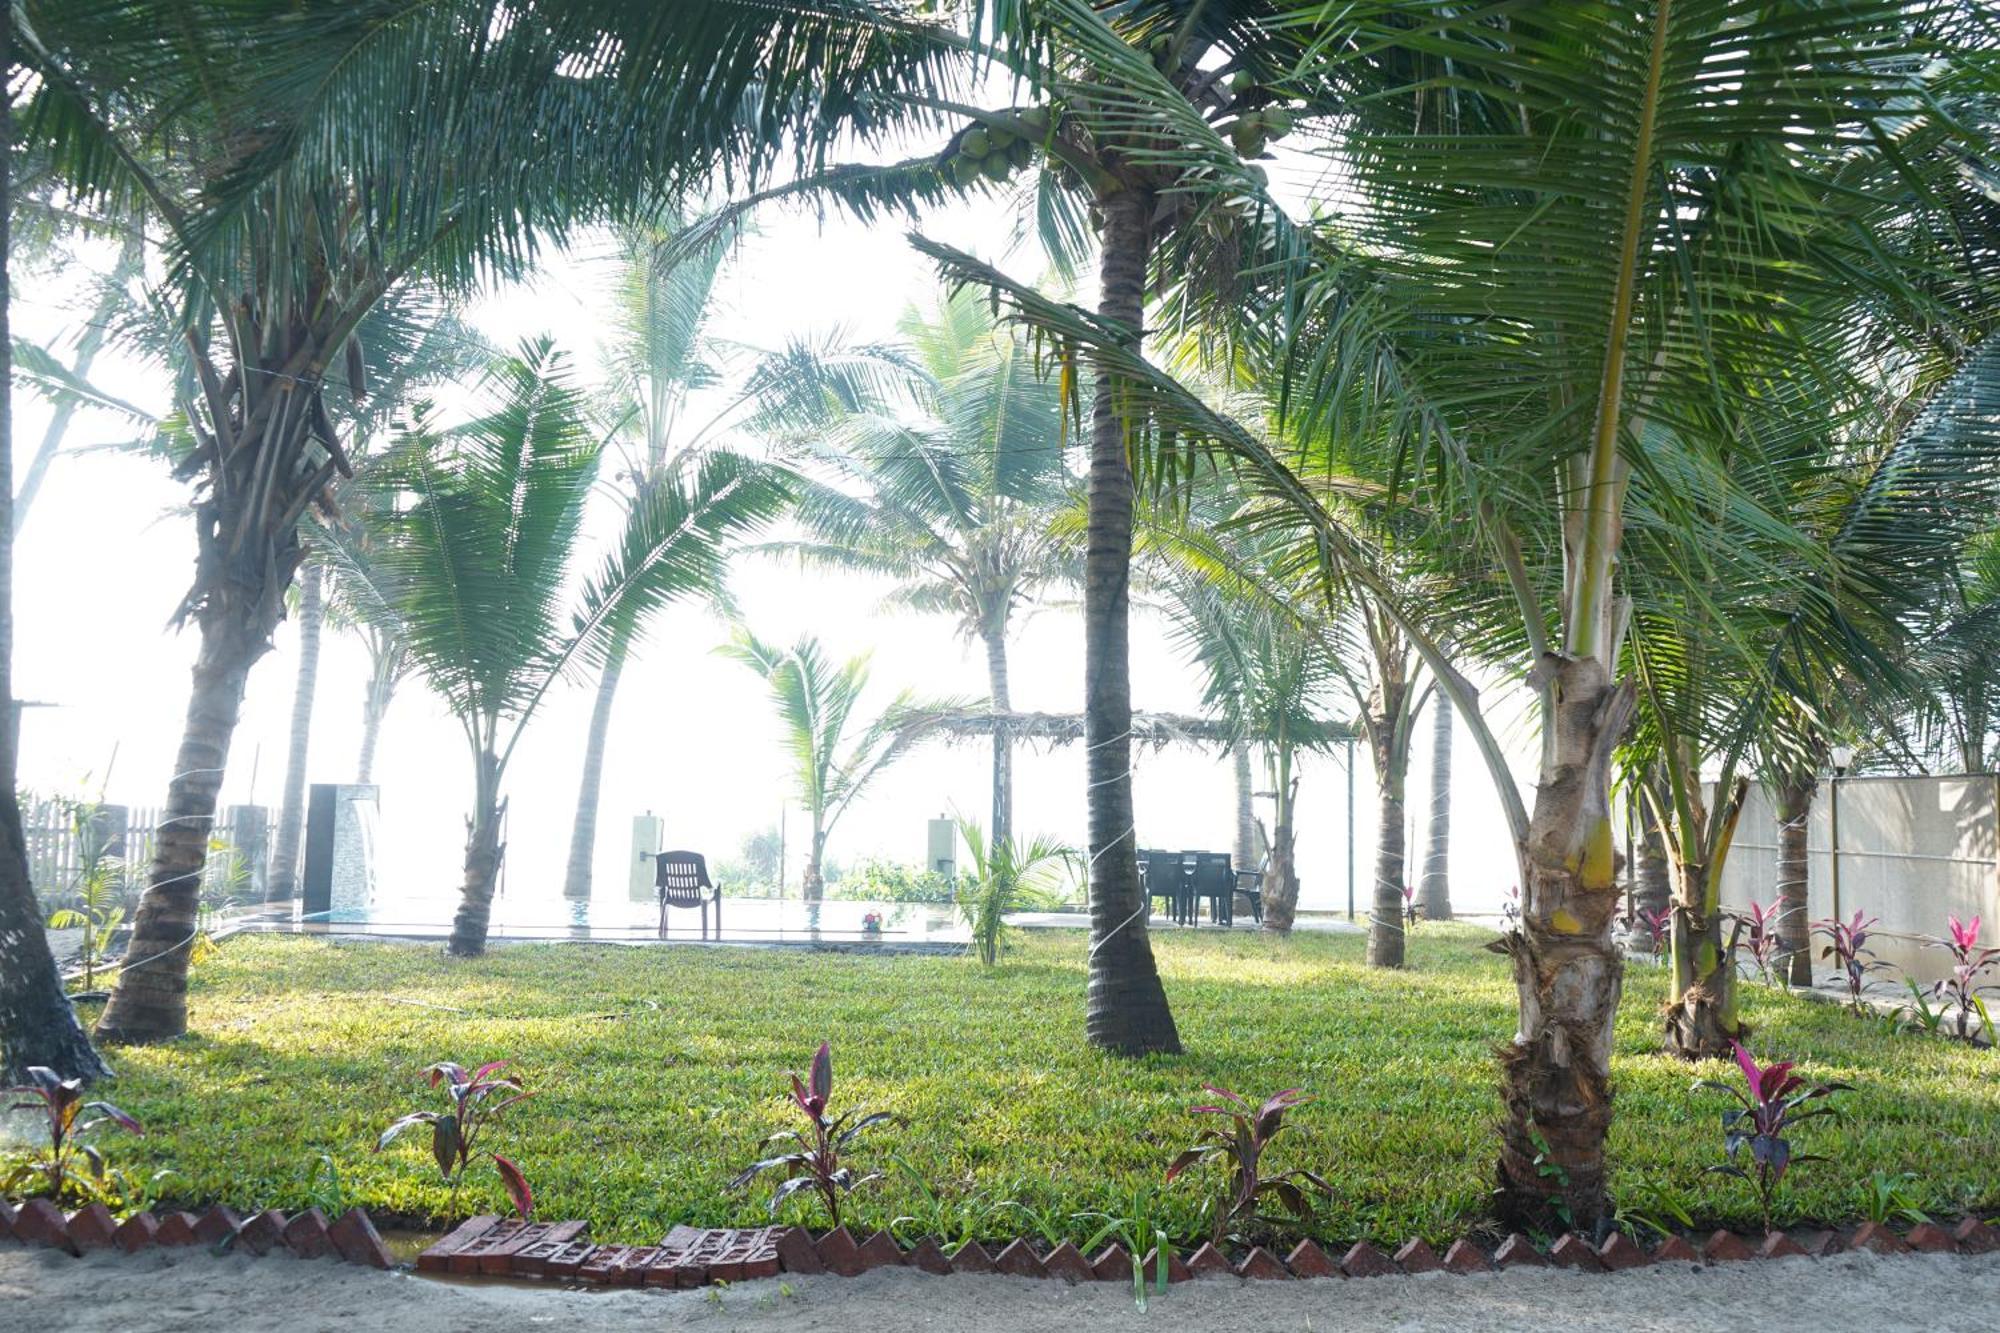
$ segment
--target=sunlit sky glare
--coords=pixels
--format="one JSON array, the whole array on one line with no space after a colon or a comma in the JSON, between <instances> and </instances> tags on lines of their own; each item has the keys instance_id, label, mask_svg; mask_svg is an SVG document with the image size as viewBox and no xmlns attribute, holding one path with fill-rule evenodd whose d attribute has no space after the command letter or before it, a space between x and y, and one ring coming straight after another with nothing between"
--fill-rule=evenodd
<instances>
[{"instance_id":1,"label":"sunlit sky glare","mask_svg":"<svg viewBox=\"0 0 2000 1333\"><path fill-rule=\"evenodd\" d=\"M22 733L21 784L151 808L162 802L181 728L197 634L166 627L193 571L187 492L154 461L90 448L132 434L116 416L81 413L20 534L16 555L16 685L29 708ZM665 818L667 843L731 860L748 834L776 825L792 791L776 720L757 677L712 652L727 630L715 613L683 605L661 615L624 673L604 772L596 862L599 894L619 892L626 879L632 815L650 811ZM713 335L745 348L732 370L794 337L839 332L855 340L890 340L906 307L935 303L940 289L931 264L907 245L905 222L769 212L735 249L719 281ZM836 654L873 653L872 705L910 687L923 696L985 697L984 653L958 639L950 619L881 608L887 582L762 557L737 560L731 584L745 622L767 639L814 633ZM464 735L415 677L400 690L378 749L384 899L436 898L456 891L471 784ZM563 685L533 722L509 772L507 895L555 898L560 892L594 681ZM869 856L920 864L929 817L957 812L984 822L988 806L988 749L981 741L921 746L883 776L833 831L828 856L845 866ZM489 291L470 312L473 323L504 348L527 336L551 335L587 380L599 378L613 270L605 236L585 236L547 261L533 283ZM1233 844L1234 790L1226 754L1175 747L1135 756L1139 845L1228 849ZM1457 737L1452 809L1452 893L1463 908L1492 911L1516 877L1512 851L1487 773L1461 722ZM297 628L289 620L252 675L222 799L277 804L296 674ZM1303 760L1298 850L1305 908L1344 909L1348 895L1347 776L1339 758ZM1016 708L1074 712L1082 700L1082 619L1072 604L1034 608L1018 622L1010 659ZM311 782L350 781L355 773L367 660L357 637L332 628L324 635L308 774ZM1024 748L1016 760L1016 830L1084 842L1083 749ZM1133 702L1144 710L1198 712L1200 685L1153 613L1137 611L1132 635ZM986 199L931 212L920 229L1035 281L1047 266L1034 247L1014 247L1008 207ZM17 336L51 344L67 360L87 304L79 272L20 272L12 307ZM159 370L107 350L92 377L132 402L164 409L169 389ZM1377 798L1365 751L1357 751L1355 893L1364 914L1371 887ZM1532 733L1515 686L1493 682L1489 702L1519 775L1530 781ZM1417 878L1428 806L1430 723L1419 720L1410 776L1411 883ZM23 473L51 414L35 395L15 393L16 477ZM591 515L594 541L613 531L619 513L608 497ZM801 816L792 809L790 882L797 891ZM694 422L727 400L727 384L692 406ZM464 395L436 394L448 412Z\"/></svg>"}]
</instances>

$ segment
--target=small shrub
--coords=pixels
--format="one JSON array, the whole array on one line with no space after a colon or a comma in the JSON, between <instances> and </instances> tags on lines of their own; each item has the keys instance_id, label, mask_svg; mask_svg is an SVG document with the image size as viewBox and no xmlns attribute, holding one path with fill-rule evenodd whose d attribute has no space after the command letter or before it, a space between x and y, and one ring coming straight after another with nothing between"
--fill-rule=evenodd
<instances>
[{"instance_id":1,"label":"small shrub","mask_svg":"<svg viewBox=\"0 0 2000 1333\"><path fill-rule=\"evenodd\" d=\"M833 1083L830 1044L823 1040L812 1062L808 1082L792 1073L792 1100L808 1120L810 1133L794 1129L781 1131L766 1139L763 1146L789 1142L796 1150L754 1162L730 1181L730 1190L742 1190L765 1171L784 1169L786 1178L773 1193L769 1210L774 1217L786 1200L803 1190L812 1189L823 1203L833 1228L841 1226L840 1198L883 1177L877 1170L857 1178L842 1159L842 1153L866 1130L895 1118L888 1112L857 1113L853 1111L833 1119L827 1115Z\"/></svg>"},{"instance_id":2,"label":"small shrub","mask_svg":"<svg viewBox=\"0 0 2000 1333\"><path fill-rule=\"evenodd\" d=\"M1913 1173L1905 1172L1893 1175L1876 1169L1860 1192L1860 1210L1867 1221L1885 1225L1898 1219L1911 1224L1929 1223L1932 1218L1920 1208L1915 1188L1919 1178Z\"/></svg>"},{"instance_id":3,"label":"small shrub","mask_svg":"<svg viewBox=\"0 0 2000 1333\"><path fill-rule=\"evenodd\" d=\"M1401 889L1404 904L1403 913L1406 930L1414 930L1419 922L1419 915L1416 904L1416 891L1414 887L1406 885Z\"/></svg>"},{"instance_id":4,"label":"small shrub","mask_svg":"<svg viewBox=\"0 0 2000 1333\"><path fill-rule=\"evenodd\" d=\"M1209 1129L1171 1164L1164 1179L1169 1182L1188 1168L1213 1158L1221 1158L1229 1167L1228 1188L1214 1214L1213 1239L1220 1244L1234 1225L1255 1221L1260 1200L1267 1195L1275 1197L1298 1221L1308 1220L1312 1212L1305 1186L1324 1196L1332 1189L1318 1174L1299 1168L1268 1175L1264 1160L1268 1148L1283 1129L1286 1112L1313 1100L1295 1088L1276 1093L1256 1107L1230 1090L1205 1082L1204 1089L1227 1102L1189 1107L1190 1114L1219 1116L1231 1122L1227 1129Z\"/></svg>"},{"instance_id":5,"label":"small shrub","mask_svg":"<svg viewBox=\"0 0 2000 1333\"><path fill-rule=\"evenodd\" d=\"M107 1169L104 1157L94 1145L82 1141L85 1134L107 1123L136 1136L145 1133L137 1120L107 1100L84 1101L81 1079L65 1080L46 1066L29 1066L29 1083L0 1090L0 1095L31 1097L11 1104L12 1110L41 1110L48 1136L46 1148L13 1167L0 1183L0 1194L45 1197L63 1206L110 1200L122 1193L122 1180ZM80 1173L76 1164L80 1156L88 1169Z\"/></svg>"},{"instance_id":6,"label":"small shrub","mask_svg":"<svg viewBox=\"0 0 2000 1333\"><path fill-rule=\"evenodd\" d=\"M1756 1187L1764 1228L1771 1230L1774 1197L1788 1170L1795 1165L1824 1158L1794 1154L1787 1134L1805 1121L1838 1114L1832 1106L1806 1107L1809 1103L1848 1089L1849 1085L1838 1083L1811 1085L1791 1073L1794 1062L1778 1062L1762 1068L1738 1042L1732 1044L1748 1090L1708 1080L1697 1081L1694 1088L1727 1091L1742 1104L1721 1114L1728 1163L1708 1168L1712 1172L1734 1176L1750 1182ZM1747 1168L1738 1161L1740 1152L1747 1147L1751 1166Z\"/></svg>"},{"instance_id":7,"label":"small shrub","mask_svg":"<svg viewBox=\"0 0 2000 1333\"><path fill-rule=\"evenodd\" d=\"M1879 918L1867 917L1858 909L1847 923L1829 917L1813 924L1813 932L1826 938L1828 942L1821 952L1822 959L1831 959L1847 985L1850 1005L1859 1012L1862 1004L1868 974L1889 968L1889 964L1877 958L1867 943L1872 930L1879 922Z\"/></svg>"},{"instance_id":8,"label":"small shrub","mask_svg":"<svg viewBox=\"0 0 2000 1333\"><path fill-rule=\"evenodd\" d=\"M529 1184L517 1166L509 1159L480 1145L480 1140L507 1108L534 1094L524 1091L516 1080L496 1076L508 1061L492 1061L469 1073L459 1064L441 1061L425 1070L432 1088L444 1085L452 1107L444 1112L422 1111L405 1115L386 1127L373 1150L380 1153L407 1130L421 1123L432 1127L432 1155L451 1190L449 1222L457 1222L459 1194L467 1168L480 1157L490 1158L513 1205L524 1219L532 1216L533 1199ZM507 1094L497 1102L489 1100L497 1094Z\"/></svg>"},{"instance_id":9,"label":"small shrub","mask_svg":"<svg viewBox=\"0 0 2000 1333\"><path fill-rule=\"evenodd\" d=\"M1637 918L1647 930L1647 940L1651 958L1656 964L1664 959L1669 944L1672 914L1670 908L1641 910Z\"/></svg>"}]
</instances>

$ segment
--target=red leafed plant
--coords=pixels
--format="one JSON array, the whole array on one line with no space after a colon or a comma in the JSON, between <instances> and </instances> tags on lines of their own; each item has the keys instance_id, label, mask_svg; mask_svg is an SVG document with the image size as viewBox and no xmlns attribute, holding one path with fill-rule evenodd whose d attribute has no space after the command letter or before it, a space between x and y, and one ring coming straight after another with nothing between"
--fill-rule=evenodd
<instances>
[{"instance_id":1,"label":"red leafed plant","mask_svg":"<svg viewBox=\"0 0 2000 1333\"><path fill-rule=\"evenodd\" d=\"M447 1111L420 1111L400 1117L383 1131L373 1151L381 1152L407 1130L421 1123L432 1127L432 1155L451 1190L450 1221L457 1221L459 1191L467 1168L479 1157L490 1158L513 1205L524 1219L532 1216L533 1196L525 1176L511 1160L479 1144L485 1132L507 1108L530 1096L515 1079L497 1076L509 1061L491 1061L468 1073L463 1066L447 1061L431 1065L425 1072L433 1089L443 1084L452 1104Z\"/></svg>"},{"instance_id":2,"label":"red leafed plant","mask_svg":"<svg viewBox=\"0 0 2000 1333\"><path fill-rule=\"evenodd\" d=\"M1945 949L1952 957L1952 975L1935 983L1934 994L1957 1005L1957 1034L1962 1038L1968 1037L1975 1014L1990 1043L1995 1040L1995 1026L1982 995L1994 988L1980 983L1985 972L2000 966L2000 948L1983 947L1977 942L1982 922L1977 914L1968 922L1963 922L1954 914L1948 914L1949 939L1933 941L1933 946Z\"/></svg>"},{"instance_id":3,"label":"red leafed plant","mask_svg":"<svg viewBox=\"0 0 2000 1333\"><path fill-rule=\"evenodd\" d=\"M145 1133L137 1120L108 1101L83 1101L83 1082L78 1079L64 1080L51 1068L30 1065L26 1070L28 1084L0 1089L0 1095L28 1095L36 1100L11 1103L11 1110L40 1110L44 1115L48 1138L47 1151L18 1165L0 1181L0 1194L22 1195L31 1190L60 1204L97 1202L106 1197L117 1173L107 1174L104 1158L97 1148L80 1140L82 1135L107 1122L137 1136ZM80 1156L90 1167L87 1173L78 1172L75 1161Z\"/></svg>"},{"instance_id":4,"label":"red leafed plant","mask_svg":"<svg viewBox=\"0 0 2000 1333\"><path fill-rule=\"evenodd\" d=\"M1749 914L1737 917L1749 928L1745 944L1762 980L1767 984L1773 983L1775 965L1779 962L1780 937L1778 931L1780 908L1777 904L1767 907L1753 900L1750 904Z\"/></svg>"},{"instance_id":5,"label":"red leafed plant","mask_svg":"<svg viewBox=\"0 0 2000 1333\"><path fill-rule=\"evenodd\" d=\"M1694 1088L1727 1091L1742 1104L1721 1114L1728 1163L1707 1169L1749 1181L1757 1188L1764 1226L1768 1233L1772 1223L1772 1205L1777 1189L1791 1165L1824 1159L1816 1155L1794 1155L1787 1133L1804 1121L1838 1114L1831 1106L1809 1107L1805 1105L1851 1087L1843 1082L1811 1085L1792 1073L1794 1062L1783 1061L1760 1067L1742 1045L1732 1042L1736 1060L1745 1077L1747 1090L1707 1080L1696 1081ZM1739 1151L1749 1149L1750 1168L1739 1164Z\"/></svg>"},{"instance_id":6,"label":"red leafed plant","mask_svg":"<svg viewBox=\"0 0 2000 1333\"><path fill-rule=\"evenodd\" d=\"M729 1189L742 1190L765 1171L783 1169L786 1179L777 1187L769 1204L774 1217L785 1201L804 1189L814 1190L825 1207L832 1228L841 1226L840 1205L841 1197L883 1177L878 1170L856 1177L841 1155L864 1131L895 1118L890 1112L849 1112L836 1118L828 1116L833 1079L830 1044L823 1040L813 1059L807 1081L791 1073L791 1099L808 1120L809 1130L787 1129L767 1137L761 1146L788 1143L795 1150L756 1161L731 1180Z\"/></svg>"},{"instance_id":7,"label":"red leafed plant","mask_svg":"<svg viewBox=\"0 0 2000 1333\"><path fill-rule=\"evenodd\" d=\"M1850 1006L1859 1012L1862 1008L1866 979L1869 973L1889 968L1890 964L1880 960L1868 946L1869 935L1880 920L1857 910L1850 921L1829 918L1813 923L1812 931L1828 940L1820 955L1835 962L1847 986Z\"/></svg>"},{"instance_id":8,"label":"red leafed plant","mask_svg":"<svg viewBox=\"0 0 2000 1333\"><path fill-rule=\"evenodd\" d=\"M1266 1151L1283 1129L1286 1112L1313 1100L1296 1088L1276 1093L1257 1107L1230 1090L1205 1082L1204 1089L1226 1102L1189 1107L1190 1114L1219 1116L1231 1122L1227 1128L1211 1128L1172 1162L1164 1179L1169 1182L1189 1168L1212 1158L1222 1158L1230 1168L1228 1190L1214 1215L1213 1240L1220 1244L1234 1225L1255 1220L1260 1200L1267 1195L1275 1197L1294 1217L1304 1222L1312 1212L1306 1193L1307 1187L1324 1196L1331 1188L1318 1174L1299 1168L1268 1175L1264 1162Z\"/></svg>"},{"instance_id":9,"label":"red leafed plant","mask_svg":"<svg viewBox=\"0 0 2000 1333\"><path fill-rule=\"evenodd\" d=\"M1638 919L1646 926L1652 959L1657 962L1664 957L1668 945L1671 920L1671 911L1665 908L1655 909L1643 909L1638 914Z\"/></svg>"}]
</instances>

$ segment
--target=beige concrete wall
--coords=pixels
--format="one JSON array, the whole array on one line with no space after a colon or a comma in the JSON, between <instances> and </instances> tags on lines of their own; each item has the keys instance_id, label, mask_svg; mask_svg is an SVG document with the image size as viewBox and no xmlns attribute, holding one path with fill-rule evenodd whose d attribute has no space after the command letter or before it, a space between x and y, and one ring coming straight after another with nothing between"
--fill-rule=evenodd
<instances>
[{"instance_id":1,"label":"beige concrete wall","mask_svg":"<svg viewBox=\"0 0 2000 1333\"><path fill-rule=\"evenodd\" d=\"M1955 777L1849 777L1839 782L1841 910L1846 916L1859 909L1882 921L1874 944L1879 955L1919 981L1933 981L1948 972L1944 952L1923 947L1921 939L1945 934L1947 913L1983 916L1982 941L2000 944L2000 867L1996 867L1996 801L2000 799L2000 776L1980 775ZM1722 901L1740 909L1753 899L1767 904L1775 902L1777 829L1773 803L1762 782L1752 786L1723 876ZM1810 915L1815 921L1831 914L1831 804L1828 784L1823 783L1811 813L1808 830ZM1815 941L1814 975L1824 971Z\"/></svg>"}]
</instances>

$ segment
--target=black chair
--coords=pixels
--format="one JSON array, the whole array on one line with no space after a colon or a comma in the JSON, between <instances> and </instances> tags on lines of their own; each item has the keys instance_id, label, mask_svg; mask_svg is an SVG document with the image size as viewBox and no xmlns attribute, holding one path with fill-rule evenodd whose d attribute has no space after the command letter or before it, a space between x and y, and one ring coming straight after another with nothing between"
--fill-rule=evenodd
<instances>
[{"instance_id":1,"label":"black chair","mask_svg":"<svg viewBox=\"0 0 2000 1333\"><path fill-rule=\"evenodd\" d=\"M1201 899L1208 899L1211 923L1227 926L1233 923L1233 901L1236 879L1227 853L1197 851L1186 854L1194 860L1189 897L1190 914Z\"/></svg>"},{"instance_id":2,"label":"black chair","mask_svg":"<svg viewBox=\"0 0 2000 1333\"><path fill-rule=\"evenodd\" d=\"M1234 870L1236 895L1247 899L1257 925L1262 923L1261 886L1269 861L1268 854L1261 865L1255 869L1239 868Z\"/></svg>"},{"instance_id":3,"label":"black chair","mask_svg":"<svg viewBox=\"0 0 2000 1333\"><path fill-rule=\"evenodd\" d=\"M1148 899L1166 898L1169 916L1177 923L1185 924L1192 910L1192 900L1188 892L1188 879L1182 854L1158 849L1148 849L1141 852L1140 865Z\"/></svg>"},{"instance_id":4,"label":"black chair","mask_svg":"<svg viewBox=\"0 0 2000 1333\"><path fill-rule=\"evenodd\" d=\"M667 851L654 854L641 852L641 857L654 856L656 860L656 881L660 903L659 937L666 938L668 926L667 911L671 907L700 909L702 938L708 939L708 905L713 902L715 909L715 937L719 941L721 937L720 889L711 882L703 854L689 851Z\"/></svg>"}]
</instances>

